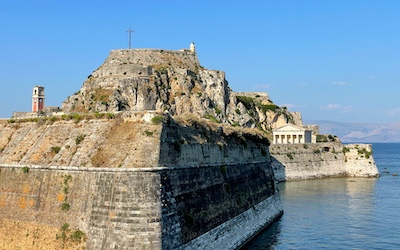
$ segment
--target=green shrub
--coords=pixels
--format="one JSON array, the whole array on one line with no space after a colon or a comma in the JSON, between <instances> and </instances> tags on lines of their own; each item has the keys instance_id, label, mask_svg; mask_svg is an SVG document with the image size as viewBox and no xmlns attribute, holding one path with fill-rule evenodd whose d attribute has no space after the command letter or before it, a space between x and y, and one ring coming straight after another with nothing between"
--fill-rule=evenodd
<instances>
[{"instance_id":1,"label":"green shrub","mask_svg":"<svg viewBox=\"0 0 400 250\"><path fill-rule=\"evenodd\" d=\"M152 131L145 130L144 133L145 131L146 136L152 136L154 132Z\"/></svg>"},{"instance_id":2,"label":"green shrub","mask_svg":"<svg viewBox=\"0 0 400 250\"><path fill-rule=\"evenodd\" d=\"M69 203L65 202L63 204L62 202L61 209L64 211L68 211L70 208L71 207Z\"/></svg>"},{"instance_id":3,"label":"green shrub","mask_svg":"<svg viewBox=\"0 0 400 250\"><path fill-rule=\"evenodd\" d=\"M25 166L22 168L23 173L28 173L30 169L29 167Z\"/></svg>"},{"instance_id":4,"label":"green shrub","mask_svg":"<svg viewBox=\"0 0 400 250\"><path fill-rule=\"evenodd\" d=\"M60 151L60 147L56 146L52 146L54 147L51 147L51 152L56 153L54 154L58 154Z\"/></svg>"},{"instance_id":5,"label":"green shrub","mask_svg":"<svg viewBox=\"0 0 400 250\"><path fill-rule=\"evenodd\" d=\"M82 231L77 229L77 230L74 231L70 236L71 240L74 242L81 242L84 238L85 240L85 233Z\"/></svg>"},{"instance_id":6,"label":"green shrub","mask_svg":"<svg viewBox=\"0 0 400 250\"><path fill-rule=\"evenodd\" d=\"M74 120L74 122L78 123L81 119L82 121L82 116L76 113L74 114L70 114L70 120Z\"/></svg>"},{"instance_id":7,"label":"green shrub","mask_svg":"<svg viewBox=\"0 0 400 250\"><path fill-rule=\"evenodd\" d=\"M291 153L287 153L286 156L291 160L293 160L293 155Z\"/></svg>"},{"instance_id":8,"label":"green shrub","mask_svg":"<svg viewBox=\"0 0 400 250\"><path fill-rule=\"evenodd\" d=\"M318 134L316 138L316 142L328 142L328 138L324 135Z\"/></svg>"},{"instance_id":9,"label":"green shrub","mask_svg":"<svg viewBox=\"0 0 400 250\"><path fill-rule=\"evenodd\" d=\"M72 176L70 175L66 175L64 179L64 184L67 185L68 185L68 183L72 178Z\"/></svg>"},{"instance_id":10,"label":"green shrub","mask_svg":"<svg viewBox=\"0 0 400 250\"><path fill-rule=\"evenodd\" d=\"M78 145L84 140L85 136L86 135L79 135L79 136L75 138L76 145Z\"/></svg>"},{"instance_id":11,"label":"green shrub","mask_svg":"<svg viewBox=\"0 0 400 250\"><path fill-rule=\"evenodd\" d=\"M255 106L254 100L255 99L250 97L244 96L236 96L236 97L238 101L239 102L243 104L246 108L246 109L250 109Z\"/></svg>"},{"instance_id":12,"label":"green shrub","mask_svg":"<svg viewBox=\"0 0 400 250\"><path fill-rule=\"evenodd\" d=\"M216 114L218 115L222 112L221 111L220 109L216 107L217 108L214 108Z\"/></svg>"},{"instance_id":13,"label":"green shrub","mask_svg":"<svg viewBox=\"0 0 400 250\"><path fill-rule=\"evenodd\" d=\"M111 113L107 113L107 118L110 119L114 119L115 118L115 114Z\"/></svg>"},{"instance_id":14,"label":"green shrub","mask_svg":"<svg viewBox=\"0 0 400 250\"><path fill-rule=\"evenodd\" d=\"M365 158L368 158L366 159L370 158L371 154L372 156L372 151L368 151L367 149L363 148L364 149L359 150L361 149L358 149L358 154L361 155L365 155Z\"/></svg>"},{"instance_id":15,"label":"green shrub","mask_svg":"<svg viewBox=\"0 0 400 250\"><path fill-rule=\"evenodd\" d=\"M342 150L342 151L345 155L347 152L350 152L350 149L346 147L345 146Z\"/></svg>"},{"instance_id":16,"label":"green shrub","mask_svg":"<svg viewBox=\"0 0 400 250\"><path fill-rule=\"evenodd\" d=\"M321 153L320 149L315 149L313 152L316 154L320 154Z\"/></svg>"},{"instance_id":17,"label":"green shrub","mask_svg":"<svg viewBox=\"0 0 400 250\"><path fill-rule=\"evenodd\" d=\"M61 235L58 235L57 233L56 239L62 238L61 239L63 240L64 244L67 238L67 232L69 231L69 227L70 225L68 223L64 223L61 227Z\"/></svg>"},{"instance_id":18,"label":"green shrub","mask_svg":"<svg viewBox=\"0 0 400 250\"><path fill-rule=\"evenodd\" d=\"M155 116L151 119L151 121L154 125L158 125L162 123L163 119L163 117L159 115Z\"/></svg>"},{"instance_id":19,"label":"green shrub","mask_svg":"<svg viewBox=\"0 0 400 250\"><path fill-rule=\"evenodd\" d=\"M94 114L95 118L99 119L104 118L105 115L106 114L97 112Z\"/></svg>"},{"instance_id":20,"label":"green shrub","mask_svg":"<svg viewBox=\"0 0 400 250\"><path fill-rule=\"evenodd\" d=\"M65 231L69 230L69 226L71 226L67 223L65 223L61 226L61 230L64 231Z\"/></svg>"},{"instance_id":21,"label":"green shrub","mask_svg":"<svg viewBox=\"0 0 400 250\"><path fill-rule=\"evenodd\" d=\"M262 112L265 113L269 110L273 111L274 113L275 111L275 110L279 109L279 106L278 106L274 104L262 104L261 107Z\"/></svg>"}]
</instances>

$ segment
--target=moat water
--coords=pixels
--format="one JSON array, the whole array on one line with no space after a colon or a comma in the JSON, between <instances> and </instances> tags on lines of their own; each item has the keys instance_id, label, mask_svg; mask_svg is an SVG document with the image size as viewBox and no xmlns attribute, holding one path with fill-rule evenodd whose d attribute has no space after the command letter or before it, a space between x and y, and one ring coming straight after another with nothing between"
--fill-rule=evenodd
<instances>
[{"instance_id":1,"label":"moat water","mask_svg":"<svg viewBox=\"0 0 400 250\"><path fill-rule=\"evenodd\" d=\"M279 187L284 209L284 215L252 241L246 249L256 250L267 249L400 249L400 143L373 143L373 155L378 168L381 174L381 178L340 178L313 180L280 183Z\"/></svg>"}]
</instances>

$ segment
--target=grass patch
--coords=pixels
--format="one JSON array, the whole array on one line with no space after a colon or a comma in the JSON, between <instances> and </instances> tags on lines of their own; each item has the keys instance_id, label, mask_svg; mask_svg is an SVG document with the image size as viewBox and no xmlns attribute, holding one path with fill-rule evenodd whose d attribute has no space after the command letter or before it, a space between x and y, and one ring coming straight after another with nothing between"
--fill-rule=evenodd
<instances>
[{"instance_id":1,"label":"grass patch","mask_svg":"<svg viewBox=\"0 0 400 250\"><path fill-rule=\"evenodd\" d=\"M220 121L212 115L211 114L207 114L203 116L205 117L203 118L205 118L213 122L217 123L221 123L221 121Z\"/></svg>"}]
</instances>

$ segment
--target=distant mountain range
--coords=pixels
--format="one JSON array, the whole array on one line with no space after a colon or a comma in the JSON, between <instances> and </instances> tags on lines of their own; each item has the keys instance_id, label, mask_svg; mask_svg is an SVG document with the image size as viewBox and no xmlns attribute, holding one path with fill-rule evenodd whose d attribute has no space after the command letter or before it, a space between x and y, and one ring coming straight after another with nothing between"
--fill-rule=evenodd
<instances>
[{"instance_id":1,"label":"distant mountain range","mask_svg":"<svg viewBox=\"0 0 400 250\"><path fill-rule=\"evenodd\" d=\"M400 122L390 123L386 124L374 123L347 123L330 121L320 120L309 120L304 122L304 124L315 124L319 125L320 134L329 134L338 136L342 142L400 142Z\"/></svg>"}]
</instances>

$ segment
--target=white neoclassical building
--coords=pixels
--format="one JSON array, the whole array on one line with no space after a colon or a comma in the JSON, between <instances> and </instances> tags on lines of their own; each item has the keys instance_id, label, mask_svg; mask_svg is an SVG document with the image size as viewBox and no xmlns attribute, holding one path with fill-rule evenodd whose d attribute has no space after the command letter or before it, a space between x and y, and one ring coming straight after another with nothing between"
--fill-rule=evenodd
<instances>
[{"instance_id":1,"label":"white neoclassical building","mask_svg":"<svg viewBox=\"0 0 400 250\"><path fill-rule=\"evenodd\" d=\"M283 126L273 130L273 143L276 144L307 143L312 143L312 131L301 127L290 124L287 124Z\"/></svg>"}]
</instances>

